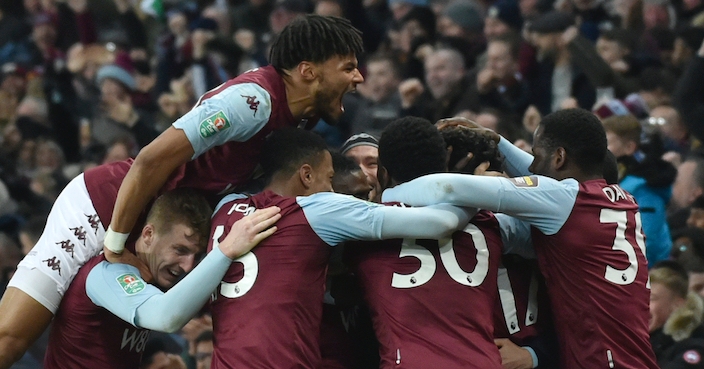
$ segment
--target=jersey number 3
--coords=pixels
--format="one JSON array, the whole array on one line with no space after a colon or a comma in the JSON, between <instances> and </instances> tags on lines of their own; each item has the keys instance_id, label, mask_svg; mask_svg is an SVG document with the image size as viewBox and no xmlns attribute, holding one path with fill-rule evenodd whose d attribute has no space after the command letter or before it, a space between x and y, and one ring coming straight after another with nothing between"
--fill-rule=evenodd
<instances>
[{"instance_id":1,"label":"jersey number 3","mask_svg":"<svg viewBox=\"0 0 704 369\"><path fill-rule=\"evenodd\" d=\"M256 256L253 252L249 252L235 260L233 260L233 264L238 262L243 264L243 276L241 280L234 283L230 283L222 281L220 285L220 293L223 297L230 298L236 298L241 297L247 293L253 286L258 275L258 261ZM218 225L213 234L213 248L217 248L219 245L219 239L224 233L224 225Z\"/></svg>"},{"instance_id":2,"label":"jersey number 3","mask_svg":"<svg viewBox=\"0 0 704 369\"><path fill-rule=\"evenodd\" d=\"M617 227L612 249L617 251L621 251L626 254L629 264L629 266L622 270L615 268L610 265L606 265L605 278L611 282L620 285L627 285L633 283L636 278L639 267L638 260L634 245L626 239L626 230L629 225L626 212L610 209L602 209L600 215L600 223L616 223ZM645 255L645 245L642 227L641 215L638 211L635 215L635 241L642 254Z\"/></svg>"},{"instance_id":3,"label":"jersey number 3","mask_svg":"<svg viewBox=\"0 0 704 369\"><path fill-rule=\"evenodd\" d=\"M471 235L474 246L477 252L477 262L475 268L472 272L466 272L460 267L455 254L452 239L442 240L439 249L441 260L451 278L457 282L464 285L474 287L481 285L487 275L489 260L489 250L483 233L474 225L470 223L463 231ZM436 272L436 262L434 256L429 250L415 242L409 242L410 240L404 239L399 256L400 257L416 257L420 262L420 268L416 271L410 274L404 274L394 273L392 279L391 287L400 288L411 288L420 286L428 282Z\"/></svg>"}]
</instances>

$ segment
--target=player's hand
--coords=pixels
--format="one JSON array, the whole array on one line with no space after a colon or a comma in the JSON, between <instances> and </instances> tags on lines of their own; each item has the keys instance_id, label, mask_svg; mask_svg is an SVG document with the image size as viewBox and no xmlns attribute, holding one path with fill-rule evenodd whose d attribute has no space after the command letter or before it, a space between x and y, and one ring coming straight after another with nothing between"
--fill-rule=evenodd
<instances>
[{"instance_id":1,"label":"player's hand","mask_svg":"<svg viewBox=\"0 0 704 369\"><path fill-rule=\"evenodd\" d=\"M142 278L148 283L152 281L153 277L146 263L140 259L130 251L125 249L121 254L114 253L106 247L104 247L104 255L107 260L112 263L119 263L132 265L138 269Z\"/></svg>"},{"instance_id":2,"label":"player's hand","mask_svg":"<svg viewBox=\"0 0 704 369\"><path fill-rule=\"evenodd\" d=\"M235 259L247 253L260 242L273 234L278 229L274 224L281 218L280 207L273 206L268 208L258 210L234 223L228 234L218 247L225 255L232 259Z\"/></svg>"},{"instance_id":3,"label":"player's hand","mask_svg":"<svg viewBox=\"0 0 704 369\"><path fill-rule=\"evenodd\" d=\"M456 117L442 119L437 121L435 124L438 130L441 130L447 127L463 126L476 131L493 141L498 145L501 138L499 134L488 128L484 127L473 121L463 117L456 116Z\"/></svg>"},{"instance_id":4,"label":"player's hand","mask_svg":"<svg viewBox=\"0 0 704 369\"><path fill-rule=\"evenodd\" d=\"M518 346L508 339L495 339L494 341L498 348L502 359L502 364L505 369L533 369L533 360L529 351L524 348Z\"/></svg>"}]
</instances>

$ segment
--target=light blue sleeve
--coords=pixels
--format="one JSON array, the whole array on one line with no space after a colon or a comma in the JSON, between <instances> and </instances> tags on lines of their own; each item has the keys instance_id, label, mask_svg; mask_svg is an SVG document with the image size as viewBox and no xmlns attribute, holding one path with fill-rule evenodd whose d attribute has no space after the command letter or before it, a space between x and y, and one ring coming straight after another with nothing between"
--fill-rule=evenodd
<instances>
[{"instance_id":1,"label":"light blue sleeve","mask_svg":"<svg viewBox=\"0 0 704 369\"><path fill-rule=\"evenodd\" d=\"M122 264L102 262L91 271L86 282L86 290L89 298L97 305L105 308L115 315L137 327L171 333L178 331L201 309L220 282L231 264L231 260L215 247L190 273L165 293L141 279L136 268ZM125 285L125 275L130 279L130 283Z\"/></svg>"},{"instance_id":2,"label":"light blue sleeve","mask_svg":"<svg viewBox=\"0 0 704 369\"><path fill-rule=\"evenodd\" d=\"M536 255L532 243L530 225L526 222L517 219L508 215L499 213L494 215L499 222L503 246L503 254L515 254L527 259L536 259Z\"/></svg>"},{"instance_id":3,"label":"light blue sleeve","mask_svg":"<svg viewBox=\"0 0 704 369\"><path fill-rule=\"evenodd\" d=\"M137 268L127 264L111 263L104 261L95 266L88 275L86 282L86 293L93 303L108 310L124 321L136 326L136 312L138 307L151 297L163 294L158 288L145 282L142 278Z\"/></svg>"},{"instance_id":4,"label":"light blue sleeve","mask_svg":"<svg viewBox=\"0 0 704 369\"><path fill-rule=\"evenodd\" d=\"M498 146L499 151L504 155L504 164L507 174L512 177L521 176L527 176L532 174L528 169L532 163L533 159L532 155L517 147L502 136Z\"/></svg>"},{"instance_id":5,"label":"light blue sleeve","mask_svg":"<svg viewBox=\"0 0 704 369\"><path fill-rule=\"evenodd\" d=\"M526 349L530 354L533 362L532 367L532 368L536 368L539 364L538 358L536 353L534 349L528 346L522 346L522 348Z\"/></svg>"},{"instance_id":6,"label":"light blue sleeve","mask_svg":"<svg viewBox=\"0 0 704 369\"><path fill-rule=\"evenodd\" d=\"M184 131L194 150L194 159L210 149L230 141L236 141L243 142L251 138L265 126L269 120L272 110L270 94L262 87L253 83L244 83L232 85L194 107L194 108L173 123L173 127Z\"/></svg>"},{"instance_id":7,"label":"light blue sleeve","mask_svg":"<svg viewBox=\"0 0 704 369\"><path fill-rule=\"evenodd\" d=\"M318 236L328 244L334 246L346 241L357 240L376 240L394 238L424 238L435 239L444 237L456 230L464 227L476 211L472 209L467 210L446 204L420 208L411 208L381 205L357 199L352 196L327 192L297 198L297 202L302 208L309 223Z\"/></svg>"},{"instance_id":8,"label":"light blue sleeve","mask_svg":"<svg viewBox=\"0 0 704 369\"><path fill-rule=\"evenodd\" d=\"M539 176L509 178L480 176L449 173L441 173L424 176L384 191L382 201L387 202L394 201L416 206L424 206L445 203L466 207L474 207L507 214L527 222L547 235L556 234L564 224L572 211L579 189L579 183L573 179L558 181L549 177Z\"/></svg>"}]
</instances>

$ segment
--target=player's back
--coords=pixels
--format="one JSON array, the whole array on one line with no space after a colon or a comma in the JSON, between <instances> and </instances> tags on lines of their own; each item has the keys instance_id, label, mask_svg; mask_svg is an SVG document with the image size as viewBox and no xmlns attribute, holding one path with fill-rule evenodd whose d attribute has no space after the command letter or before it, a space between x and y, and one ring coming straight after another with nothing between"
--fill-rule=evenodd
<instances>
[{"instance_id":1,"label":"player's back","mask_svg":"<svg viewBox=\"0 0 704 369\"><path fill-rule=\"evenodd\" d=\"M266 91L267 95L260 97L237 94L225 102L246 113L236 118L242 121L226 121L225 127L215 129L209 129L209 117L199 123L200 129L199 139L207 140L217 135L228 134L227 130L232 130L232 125L250 125L249 119L258 120L264 112L261 103L270 107L270 114L265 125L252 137L242 142L231 140L207 151L193 160L177 168L165 186L165 190L181 187L191 187L215 193L219 193L243 186L249 181L258 164L262 148L266 138L272 131L286 127L296 127L301 123L294 118L289 108L283 79L273 67L267 66L248 71L228 81L203 95L196 105L200 105L225 91L231 86L250 83L258 85ZM305 128L312 128L314 122L310 121ZM203 131L204 127L211 130Z\"/></svg>"},{"instance_id":2,"label":"player's back","mask_svg":"<svg viewBox=\"0 0 704 369\"><path fill-rule=\"evenodd\" d=\"M630 195L615 185L607 185L604 180L594 180L581 183L574 207L568 219L556 234L547 236L534 228L532 235L541 270L545 278L555 318L555 326L560 342L562 368L657 368L649 341L648 327L649 311L649 301L648 272L638 207Z\"/></svg>"},{"instance_id":3,"label":"player's back","mask_svg":"<svg viewBox=\"0 0 704 369\"><path fill-rule=\"evenodd\" d=\"M380 344L381 368L475 368L480 369L501 368L501 359L493 340L493 310L496 306L497 272L501 254L501 238L496 219L489 212L480 212L464 230L456 232L451 240L393 240L350 244L346 250L363 287L365 297L371 309L375 328Z\"/></svg>"},{"instance_id":4,"label":"player's back","mask_svg":"<svg viewBox=\"0 0 704 369\"><path fill-rule=\"evenodd\" d=\"M138 367L149 335L149 330L136 328L103 308L95 305L86 294L86 280L91 270L98 264L106 259L101 255L89 260L79 271L63 298L53 321L43 368L52 369L91 369L95 368L118 369L132 369Z\"/></svg>"},{"instance_id":5,"label":"player's back","mask_svg":"<svg viewBox=\"0 0 704 369\"><path fill-rule=\"evenodd\" d=\"M212 365L213 369L230 368L317 368L320 364L319 339L326 268L331 248L313 231L296 199L278 196L269 190L251 197L239 198L224 204L213 217L213 239L217 243L224 239L225 231L236 221L257 208L280 206L282 217L277 223L277 231L253 250L233 263L216 293L216 298L211 304L214 323L215 348Z\"/></svg>"}]
</instances>

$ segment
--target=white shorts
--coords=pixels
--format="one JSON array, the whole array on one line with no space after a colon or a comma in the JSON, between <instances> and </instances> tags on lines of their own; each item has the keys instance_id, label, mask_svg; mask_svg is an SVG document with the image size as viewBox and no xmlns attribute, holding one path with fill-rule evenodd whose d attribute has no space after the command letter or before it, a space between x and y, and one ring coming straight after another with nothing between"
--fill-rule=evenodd
<instances>
[{"instance_id":1,"label":"white shorts","mask_svg":"<svg viewBox=\"0 0 704 369\"><path fill-rule=\"evenodd\" d=\"M54 314L57 310L61 299L81 266L102 251L105 232L105 228L99 218L87 191L83 174L80 174L68 184L58 197L51 210L44 230L38 242L24 259L19 263L17 271L7 286L16 287L31 296ZM40 272L44 276L39 276L36 271ZM48 293L54 290L58 293Z\"/></svg>"}]
</instances>

